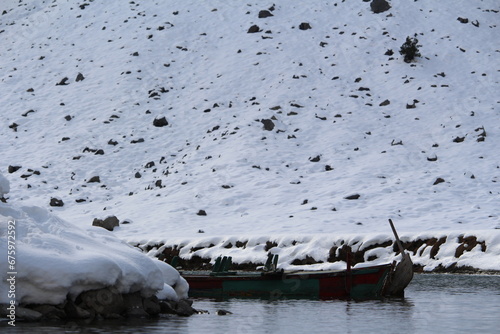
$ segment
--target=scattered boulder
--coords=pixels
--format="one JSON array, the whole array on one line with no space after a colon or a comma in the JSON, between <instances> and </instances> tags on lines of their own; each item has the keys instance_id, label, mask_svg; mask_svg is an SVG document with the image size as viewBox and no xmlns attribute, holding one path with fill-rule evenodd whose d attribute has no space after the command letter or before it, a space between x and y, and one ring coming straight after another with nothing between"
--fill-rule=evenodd
<instances>
[{"instance_id":1,"label":"scattered boulder","mask_svg":"<svg viewBox=\"0 0 500 334\"><path fill-rule=\"evenodd\" d=\"M378 105L380 106L386 106L390 104L390 101L387 99L385 100Z\"/></svg>"},{"instance_id":2,"label":"scattered boulder","mask_svg":"<svg viewBox=\"0 0 500 334\"><path fill-rule=\"evenodd\" d=\"M434 162L438 160L438 158L436 154L433 154L427 157L427 161Z\"/></svg>"},{"instance_id":3,"label":"scattered boulder","mask_svg":"<svg viewBox=\"0 0 500 334\"><path fill-rule=\"evenodd\" d=\"M319 162L321 160L321 156L319 154L318 156L311 158L310 156L309 161L312 162Z\"/></svg>"},{"instance_id":4,"label":"scattered boulder","mask_svg":"<svg viewBox=\"0 0 500 334\"><path fill-rule=\"evenodd\" d=\"M77 82L82 81L86 78L82 75L84 74L79 73L78 74L75 80Z\"/></svg>"},{"instance_id":5,"label":"scattered boulder","mask_svg":"<svg viewBox=\"0 0 500 334\"><path fill-rule=\"evenodd\" d=\"M110 216L104 219L104 220L96 218L93 221L92 226L95 226L102 227L110 231L113 231L114 227L120 226L119 225L119 221L117 217L115 216Z\"/></svg>"},{"instance_id":6,"label":"scattered boulder","mask_svg":"<svg viewBox=\"0 0 500 334\"><path fill-rule=\"evenodd\" d=\"M466 18L458 17L457 19L460 23L467 24L469 22L468 18Z\"/></svg>"},{"instance_id":7,"label":"scattered boulder","mask_svg":"<svg viewBox=\"0 0 500 334\"><path fill-rule=\"evenodd\" d=\"M15 132L17 132L17 127L19 126L18 124L14 122L15 123L10 124L9 127L11 129Z\"/></svg>"},{"instance_id":8,"label":"scattered boulder","mask_svg":"<svg viewBox=\"0 0 500 334\"><path fill-rule=\"evenodd\" d=\"M273 130L275 126L274 122L270 119L264 119L260 121L263 125L265 130L270 131L272 131Z\"/></svg>"},{"instance_id":9,"label":"scattered boulder","mask_svg":"<svg viewBox=\"0 0 500 334\"><path fill-rule=\"evenodd\" d=\"M199 210L197 213L198 216L207 216L207 214L205 210Z\"/></svg>"},{"instance_id":10,"label":"scattered boulder","mask_svg":"<svg viewBox=\"0 0 500 334\"><path fill-rule=\"evenodd\" d=\"M310 24L306 22L303 22L299 25L299 29L302 30L307 30L312 29L312 28Z\"/></svg>"},{"instance_id":11,"label":"scattered boulder","mask_svg":"<svg viewBox=\"0 0 500 334\"><path fill-rule=\"evenodd\" d=\"M482 126L480 127L475 129L475 132L478 132L478 136L476 140L478 142L484 142L487 135L485 130L484 126Z\"/></svg>"},{"instance_id":12,"label":"scattered boulder","mask_svg":"<svg viewBox=\"0 0 500 334\"><path fill-rule=\"evenodd\" d=\"M8 173L13 173L20 169L21 168L23 167L21 166L15 166L9 165L8 169Z\"/></svg>"},{"instance_id":13,"label":"scattered boulder","mask_svg":"<svg viewBox=\"0 0 500 334\"><path fill-rule=\"evenodd\" d=\"M58 198L52 197L50 201L49 205L53 207L60 207L64 206L64 204L63 200Z\"/></svg>"},{"instance_id":14,"label":"scattered boulder","mask_svg":"<svg viewBox=\"0 0 500 334\"><path fill-rule=\"evenodd\" d=\"M433 184L434 185L435 185L445 182L445 180L439 177L438 177Z\"/></svg>"},{"instance_id":15,"label":"scattered boulder","mask_svg":"<svg viewBox=\"0 0 500 334\"><path fill-rule=\"evenodd\" d=\"M35 113L35 110L31 109L22 114L23 117L27 117L30 113Z\"/></svg>"},{"instance_id":16,"label":"scattered boulder","mask_svg":"<svg viewBox=\"0 0 500 334\"><path fill-rule=\"evenodd\" d=\"M100 177L98 176L94 176L90 178L87 182L88 183L100 183Z\"/></svg>"},{"instance_id":17,"label":"scattered boulder","mask_svg":"<svg viewBox=\"0 0 500 334\"><path fill-rule=\"evenodd\" d=\"M406 105L406 109L412 109L416 108L416 103L420 102L419 101L415 99L414 98L412 103L407 103Z\"/></svg>"},{"instance_id":18,"label":"scattered boulder","mask_svg":"<svg viewBox=\"0 0 500 334\"><path fill-rule=\"evenodd\" d=\"M155 118L153 122L153 125L156 127L163 127L169 125L169 124L166 118L165 117L161 117L159 118Z\"/></svg>"},{"instance_id":19,"label":"scattered boulder","mask_svg":"<svg viewBox=\"0 0 500 334\"><path fill-rule=\"evenodd\" d=\"M351 195L344 197L344 199L351 200L356 200L360 198L360 194L355 194Z\"/></svg>"},{"instance_id":20,"label":"scattered boulder","mask_svg":"<svg viewBox=\"0 0 500 334\"><path fill-rule=\"evenodd\" d=\"M253 25L248 29L247 33L257 33L261 31L262 30L258 27L260 26L254 25Z\"/></svg>"},{"instance_id":21,"label":"scattered boulder","mask_svg":"<svg viewBox=\"0 0 500 334\"><path fill-rule=\"evenodd\" d=\"M130 143L132 144L141 143L145 141L144 138L138 138L140 139L132 140Z\"/></svg>"},{"instance_id":22,"label":"scattered boulder","mask_svg":"<svg viewBox=\"0 0 500 334\"><path fill-rule=\"evenodd\" d=\"M261 10L260 12L259 10L258 18L265 18L275 16L268 10Z\"/></svg>"},{"instance_id":23,"label":"scattered boulder","mask_svg":"<svg viewBox=\"0 0 500 334\"><path fill-rule=\"evenodd\" d=\"M70 79L68 77L64 77L64 78L60 80L60 82L56 84L56 86L63 85L68 85L67 81Z\"/></svg>"},{"instance_id":24,"label":"scattered boulder","mask_svg":"<svg viewBox=\"0 0 500 334\"><path fill-rule=\"evenodd\" d=\"M373 0L370 4L371 9L373 13L381 13L386 11L390 9L391 7L389 3L385 0Z\"/></svg>"}]
</instances>

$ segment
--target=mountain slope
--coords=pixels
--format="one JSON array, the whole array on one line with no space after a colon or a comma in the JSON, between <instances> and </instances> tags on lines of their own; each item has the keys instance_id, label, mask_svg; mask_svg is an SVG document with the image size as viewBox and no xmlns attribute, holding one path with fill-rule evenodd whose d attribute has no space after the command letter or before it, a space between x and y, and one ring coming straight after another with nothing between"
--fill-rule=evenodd
<instances>
[{"instance_id":1,"label":"mountain slope","mask_svg":"<svg viewBox=\"0 0 500 334\"><path fill-rule=\"evenodd\" d=\"M368 3L360 1L338 2L310 1L305 5L286 1L245 3L174 1L121 3L99 0L79 3L30 1L7 10L1 17L0 78L2 114L0 148L3 153L0 168L11 183L10 201L48 207L51 197L61 199L65 206L51 208L64 218L86 226L95 218L113 214L132 222L116 232L128 239L182 237L196 236L199 229L210 235L241 234L360 233L388 231L385 220L392 216L403 231L492 229L500 228L498 217L500 163L497 154L499 142L498 66L498 6L494 0L466 3L423 1L401 4L393 2L389 12L373 14ZM422 56L413 64L404 63L397 51L406 38L417 32ZM273 16L259 19L259 11L268 10ZM153 121L164 118L169 125L155 126ZM22 166L8 175L8 166ZM255 24L259 32L247 32ZM459 22L458 17L468 18L468 23ZM100 182L88 182L97 175Z\"/></svg>"}]
</instances>

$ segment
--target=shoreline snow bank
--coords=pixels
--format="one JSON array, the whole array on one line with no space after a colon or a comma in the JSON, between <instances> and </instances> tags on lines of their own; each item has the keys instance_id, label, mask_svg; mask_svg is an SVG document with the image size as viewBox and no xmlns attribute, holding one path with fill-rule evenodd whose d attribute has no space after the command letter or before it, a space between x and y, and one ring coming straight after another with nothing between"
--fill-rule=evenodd
<instances>
[{"instance_id":1,"label":"shoreline snow bank","mask_svg":"<svg viewBox=\"0 0 500 334\"><path fill-rule=\"evenodd\" d=\"M15 265L11 268L5 260L0 262L1 291L8 291L7 280L7 272L16 272L15 302L19 305L34 304L61 304L68 298L75 299L81 292L111 287L123 294L140 292L143 297L149 297L158 292L163 298L174 300L187 298L188 285L178 272L167 264L151 259L119 239L107 230L97 227L80 228L62 219L42 208L31 206L18 207L5 203L0 203L0 252L7 256L8 244L7 240L11 241L9 250L14 250ZM9 190L8 182L0 173L0 194L6 194ZM7 293L0 295L0 304L8 304L10 300ZM13 226L15 234L10 233Z\"/></svg>"},{"instance_id":2,"label":"shoreline snow bank","mask_svg":"<svg viewBox=\"0 0 500 334\"><path fill-rule=\"evenodd\" d=\"M151 256L169 262L175 256L179 256L183 266L197 269L210 267L218 256L231 256L236 268L250 269L262 264L270 253L280 255L279 267L288 270L325 270L345 268L345 252L349 249L353 254L355 267L388 263L399 259L392 234L379 234L360 235L348 234L338 235L324 234L269 236L213 237L190 239L153 240L137 242L128 239L129 244L136 246ZM409 253L416 267L425 272L438 271L455 271L459 268L480 271L500 271L498 259L500 255L500 230L476 230L478 231L459 232L441 231L416 234L402 234L400 237L405 248Z\"/></svg>"}]
</instances>

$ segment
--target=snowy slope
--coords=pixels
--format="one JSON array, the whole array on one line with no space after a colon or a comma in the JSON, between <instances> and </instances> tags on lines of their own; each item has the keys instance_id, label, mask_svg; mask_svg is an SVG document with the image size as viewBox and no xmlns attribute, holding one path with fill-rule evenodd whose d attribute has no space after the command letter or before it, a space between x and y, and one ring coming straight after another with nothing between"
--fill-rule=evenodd
<instances>
[{"instance_id":1,"label":"snowy slope","mask_svg":"<svg viewBox=\"0 0 500 334\"><path fill-rule=\"evenodd\" d=\"M373 14L368 2L360 1L237 1L90 1L84 2L30 0L11 4L0 18L0 81L1 95L0 168L11 184L8 202L45 207L79 226L89 226L94 218L112 215L130 222L114 232L129 242L230 235L368 234L390 232L386 220L392 217L400 231L409 234L485 230L497 234L500 227L498 208L500 196L498 65L498 1L438 1L392 2L389 12ZM418 33L422 58L411 64L404 63L398 51L406 37ZM49 207L52 196L65 202L63 207ZM164 116L169 124L160 128L152 123ZM275 128L266 131L261 120L271 120ZM269 10L273 17L258 18L260 10ZM259 32L247 33L252 25L259 26ZM311 29L300 30L301 23L309 23ZM352 201L344 197L358 194L359 198ZM8 174L9 166L22 167ZM468 18L469 23L461 23L457 17ZM395 55L384 55L389 48ZM98 175L99 182L88 181Z\"/></svg>"}]
</instances>

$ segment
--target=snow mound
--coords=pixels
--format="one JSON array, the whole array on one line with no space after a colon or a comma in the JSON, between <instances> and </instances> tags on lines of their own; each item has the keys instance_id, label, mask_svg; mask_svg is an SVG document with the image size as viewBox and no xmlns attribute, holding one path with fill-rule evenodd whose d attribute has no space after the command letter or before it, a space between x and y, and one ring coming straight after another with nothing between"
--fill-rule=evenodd
<instances>
[{"instance_id":1,"label":"snow mound","mask_svg":"<svg viewBox=\"0 0 500 334\"><path fill-rule=\"evenodd\" d=\"M145 298L159 291L164 298L175 300L187 297L188 285L178 272L167 264L151 258L117 238L109 231L96 227L80 228L39 207L15 207L5 203L0 203L0 247L2 254L7 254L7 228L15 223L15 268L8 268L6 260L0 263L1 279L0 287L2 291L7 291L7 272L16 272L16 303L21 304L46 303L51 304L61 304L69 296L74 298L84 291L114 286L121 293L131 293L139 291ZM7 293L0 295L0 303L8 303ZM5 190L5 182L1 182L1 191ZM0 173L0 181L6 180Z\"/></svg>"}]
</instances>

